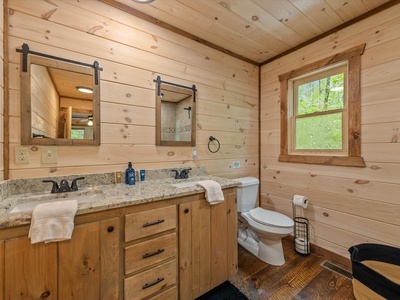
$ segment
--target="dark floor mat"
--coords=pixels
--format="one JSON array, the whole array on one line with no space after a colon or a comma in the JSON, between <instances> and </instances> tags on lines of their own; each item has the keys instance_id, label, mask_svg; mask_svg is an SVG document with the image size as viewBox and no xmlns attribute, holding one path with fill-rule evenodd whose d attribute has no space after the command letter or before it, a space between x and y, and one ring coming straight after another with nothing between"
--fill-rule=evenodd
<instances>
[{"instance_id":1,"label":"dark floor mat","mask_svg":"<svg viewBox=\"0 0 400 300\"><path fill-rule=\"evenodd\" d=\"M198 300L248 300L248 298L236 287L228 281L226 281L205 294L195 299Z\"/></svg>"}]
</instances>

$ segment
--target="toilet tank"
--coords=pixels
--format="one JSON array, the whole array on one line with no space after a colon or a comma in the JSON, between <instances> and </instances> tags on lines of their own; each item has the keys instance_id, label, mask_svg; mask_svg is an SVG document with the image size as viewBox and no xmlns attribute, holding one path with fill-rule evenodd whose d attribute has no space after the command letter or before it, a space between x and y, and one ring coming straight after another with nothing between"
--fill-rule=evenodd
<instances>
[{"instance_id":1,"label":"toilet tank","mask_svg":"<svg viewBox=\"0 0 400 300\"><path fill-rule=\"evenodd\" d=\"M237 212L245 212L255 207L257 199L258 190L259 184L259 179L252 177L244 177L240 178L233 179L241 183L237 186Z\"/></svg>"}]
</instances>

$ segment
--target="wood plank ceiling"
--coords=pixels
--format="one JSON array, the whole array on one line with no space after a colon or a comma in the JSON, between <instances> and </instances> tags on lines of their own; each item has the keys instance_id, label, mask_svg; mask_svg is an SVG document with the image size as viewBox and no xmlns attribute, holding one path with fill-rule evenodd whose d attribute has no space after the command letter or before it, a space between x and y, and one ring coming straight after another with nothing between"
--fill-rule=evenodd
<instances>
[{"instance_id":1,"label":"wood plank ceiling","mask_svg":"<svg viewBox=\"0 0 400 300\"><path fill-rule=\"evenodd\" d=\"M400 2L396 0L156 0L149 4L136 3L132 0L100 0L159 25L242 59L258 65L276 58L281 55L335 31L340 28Z\"/></svg>"}]
</instances>

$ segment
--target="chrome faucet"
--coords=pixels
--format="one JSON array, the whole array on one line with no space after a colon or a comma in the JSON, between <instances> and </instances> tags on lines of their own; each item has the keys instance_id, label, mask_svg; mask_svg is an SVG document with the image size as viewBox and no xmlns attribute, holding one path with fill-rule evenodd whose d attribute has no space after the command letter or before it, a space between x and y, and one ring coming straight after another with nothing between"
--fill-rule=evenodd
<instances>
[{"instance_id":1,"label":"chrome faucet","mask_svg":"<svg viewBox=\"0 0 400 300\"><path fill-rule=\"evenodd\" d=\"M54 185L52 185L51 193L59 193L66 192L77 191L78 189L77 181L80 180L84 179L86 177L79 177L74 179L73 180L71 186L69 186L68 182L66 179L62 179L60 182L60 186L56 181L52 180L43 180L43 182L50 182Z\"/></svg>"}]
</instances>

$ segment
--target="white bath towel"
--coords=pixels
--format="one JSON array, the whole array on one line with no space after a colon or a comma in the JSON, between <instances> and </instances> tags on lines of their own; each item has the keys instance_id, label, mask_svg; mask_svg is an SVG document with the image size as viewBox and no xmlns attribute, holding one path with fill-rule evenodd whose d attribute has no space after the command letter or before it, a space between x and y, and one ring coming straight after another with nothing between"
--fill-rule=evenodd
<instances>
[{"instance_id":1,"label":"white bath towel","mask_svg":"<svg viewBox=\"0 0 400 300\"><path fill-rule=\"evenodd\" d=\"M57 201L49 203L38 204L34 209L32 213L31 225L28 236L31 238L31 243L46 242L55 242L70 239L74 228L74 218L77 211L77 200L68 200L66 201Z\"/></svg>"},{"instance_id":2,"label":"white bath towel","mask_svg":"<svg viewBox=\"0 0 400 300\"><path fill-rule=\"evenodd\" d=\"M220 203L224 200L224 196L220 185L218 182L211 180L203 180L205 181L201 181L197 182L197 185L201 186L206 190L205 195L208 202L212 205Z\"/></svg>"}]
</instances>

